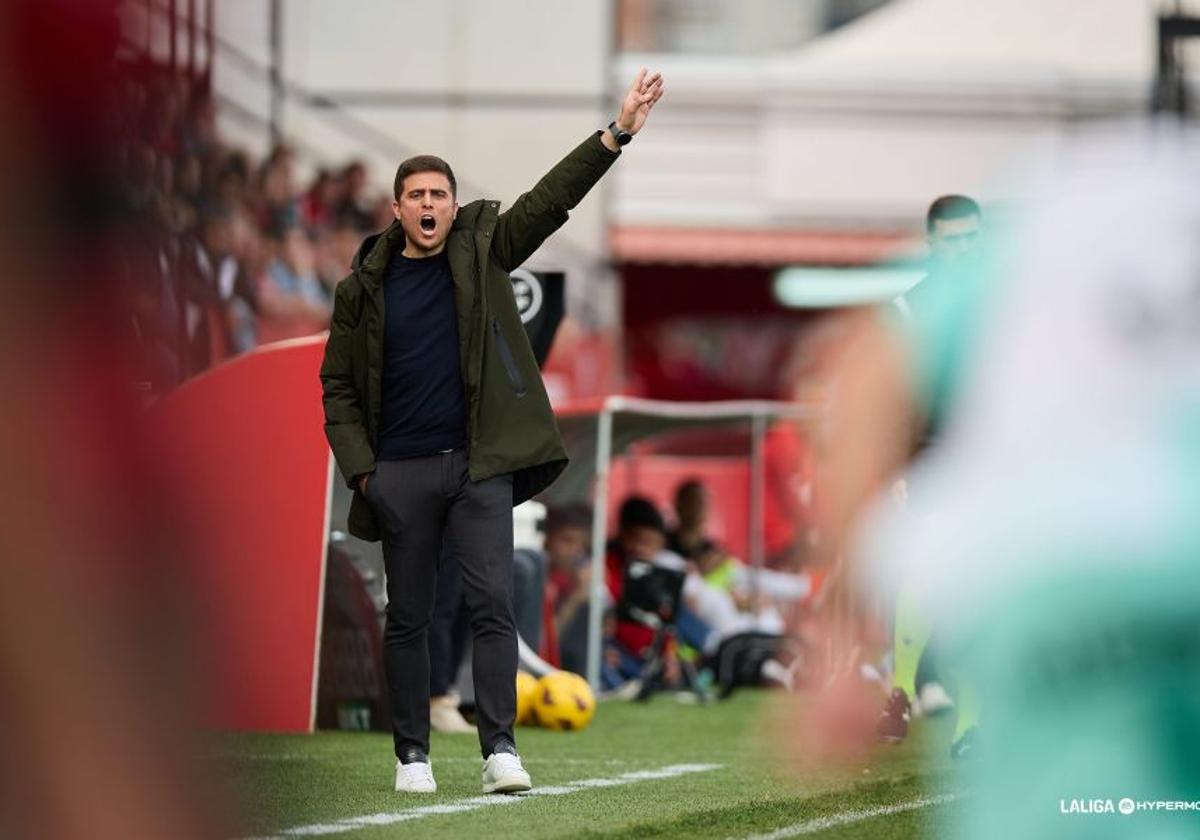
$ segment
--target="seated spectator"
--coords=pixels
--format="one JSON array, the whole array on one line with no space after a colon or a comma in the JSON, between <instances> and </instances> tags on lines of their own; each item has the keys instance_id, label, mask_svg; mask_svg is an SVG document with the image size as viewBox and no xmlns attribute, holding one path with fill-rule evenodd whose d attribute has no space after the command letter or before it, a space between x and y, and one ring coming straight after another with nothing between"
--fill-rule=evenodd
<instances>
[{"instance_id":1,"label":"seated spectator","mask_svg":"<svg viewBox=\"0 0 1200 840\"><path fill-rule=\"evenodd\" d=\"M695 563L698 572L707 584L730 592L740 610L757 613L768 601L793 602L808 598L814 591L810 575L751 568L727 552L709 535L707 529L711 500L708 490L698 479L692 478L681 483L676 490L675 499L677 527L668 537L668 548L682 557Z\"/></svg>"},{"instance_id":2,"label":"seated spectator","mask_svg":"<svg viewBox=\"0 0 1200 840\"><path fill-rule=\"evenodd\" d=\"M175 222L176 229L182 231L194 231L199 222L199 211L201 199L203 173L200 159L193 154L176 160L171 187L173 194L171 201L171 215Z\"/></svg>"},{"instance_id":3,"label":"seated spectator","mask_svg":"<svg viewBox=\"0 0 1200 840\"><path fill-rule=\"evenodd\" d=\"M367 194L367 169L361 161L353 161L344 168L340 174L341 188L341 199L334 212L336 223L350 226L364 233L376 230L377 218L373 211L373 202Z\"/></svg>"},{"instance_id":4,"label":"seated spectator","mask_svg":"<svg viewBox=\"0 0 1200 840\"><path fill-rule=\"evenodd\" d=\"M605 563L607 588L614 602L620 598L625 569L629 562L635 559L653 563L656 556L666 548L666 528L664 518L651 500L638 496L630 496L623 502L619 511L617 535L607 544Z\"/></svg>"},{"instance_id":5,"label":"seated spectator","mask_svg":"<svg viewBox=\"0 0 1200 840\"><path fill-rule=\"evenodd\" d=\"M566 670L582 674L586 670L589 607L591 579L591 563L588 551L588 544L591 528L591 510L582 504L549 509L547 513L545 528L545 544L548 596L552 605L561 665Z\"/></svg>"},{"instance_id":6,"label":"seated spectator","mask_svg":"<svg viewBox=\"0 0 1200 840\"><path fill-rule=\"evenodd\" d=\"M678 623L682 634L703 654L702 665L711 672L721 688L721 696L726 696L738 685L772 685L790 689L795 686L795 671L802 661L789 648L785 633L785 619L771 600L752 590L715 585L704 578L704 569L712 563L732 563L745 572L743 565L713 549L702 554L696 563L688 563L672 552L662 552L656 559L656 565L686 571L682 593L683 607L680 611ZM694 641L699 633L704 633L698 641Z\"/></svg>"},{"instance_id":7,"label":"seated spectator","mask_svg":"<svg viewBox=\"0 0 1200 840\"><path fill-rule=\"evenodd\" d=\"M339 183L327 169L321 168L317 173L312 184L302 198L300 204L300 213L303 224L310 230L321 231L332 227L334 223L335 209L340 197Z\"/></svg>"},{"instance_id":8,"label":"seated spectator","mask_svg":"<svg viewBox=\"0 0 1200 840\"><path fill-rule=\"evenodd\" d=\"M710 508L710 496L706 487L697 479L693 478L684 481L677 487L675 495L676 529L668 535L667 548L686 559L695 560L698 555L714 547L714 541L708 536L706 527Z\"/></svg>"},{"instance_id":9,"label":"seated spectator","mask_svg":"<svg viewBox=\"0 0 1200 840\"><path fill-rule=\"evenodd\" d=\"M709 630L698 646L705 654L712 654L727 637L742 633L755 632L781 635L784 631L784 621L778 609L769 600L751 592L736 591L731 587L716 586L705 579L698 564L685 565L681 558L673 554L657 558L658 564L687 571L683 593L685 605L692 615ZM715 551L704 556L706 560L723 558Z\"/></svg>"},{"instance_id":10,"label":"seated spectator","mask_svg":"<svg viewBox=\"0 0 1200 840\"><path fill-rule=\"evenodd\" d=\"M331 306L336 287L349 273L353 259L362 242L362 233L352 227L339 223L330 228L320 229L315 242L316 256L316 272L326 299Z\"/></svg>"},{"instance_id":11,"label":"seated spectator","mask_svg":"<svg viewBox=\"0 0 1200 840\"><path fill-rule=\"evenodd\" d=\"M144 349L147 363L138 380L149 393L161 394L221 359L268 341L318 332L327 326L334 287L348 274L350 260L364 233L384 228L391 220L390 198L370 189L364 165L357 161L335 169L322 167L307 191L295 189L300 155L286 143L277 144L262 162L228 144L218 133L211 91L183 77L127 80L115 101L113 118L133 130L122 135L115 154L121 165L119 201L131 235L123 250L131 304L128 321L135 341Z\"/></svg>"},{"instance_id":12,"label":"seated spectator","mask_svg":"<svg viewBox=\"0 0 1200 840\"><path fill-rule=\"evenodd\" d=\"M730 592L742 610L757 610L753 603L773 603L780 605L806 602L817 592L819 575L807 572L785 572L764 568L760 569L751 567L714 545L696 557L693 561L699 574L708 585Z\"/></svg>"},{"instance_id":13,"label":"seated spectator","mask_svg":"<svg viewBox=\"0 0 1200 840\"><path fill-rule=\"evenodd\" d=\"M298 227L292 226L282 230L275 241L276 253L259 282L257 300L260 319L260 341L272 341L313 334L328 327L331 311L316 275L314 251L305 232Z\"/></svg>"},{"instance_id":14,"label":"seated spectator","mask_svg":"<svg viewBox=\"0 0 1200 840\"><path fill-rule=\"evenodd\" d=\"M262 231L282 232L300 224L300 213L292 183L292 172L289 154L279 153L262 165L258 177L258 192L254 209L256 220Z\"/></svg>"},{"instance_id":15,"label":"seated spectator","mask_svg":"<svg viewBox=\"0 0 1200 840\"><path fill-rule=\"evenodd\" d=\"M717 585L706 580L704 575L729 562L744 570L741 564L721 552L708 540L692 541L698 559L690 561L665 547L666 537L662 516L651 501L632 496L621 507L617 539L611 543L606 565L608 583L615 600L620 600L625 568L634 558L685 573L680 606L674 619L679 638L702 654L704 663L718 670L718 656L730 649L727 643L740 637L765 640L770 644L757 646L755 650L773 653L783 647L785 625L781 614L770 601L753 592L739 591L736 598L733 583L746 583L740 574L726 575L727 586ZM654 630L641 624L617 621L606 663L615 673L629 680L637 676L633 669L654 637ZM751 661L753 674L738 678L758 683L767 682L791 686L791 671L771 654ZM695 517L685 521L695 524Z\"/></svg>"},{"instance_id":16,"label":"seated spectator","mask_svg":"<svg viewBox=\"0 0 1200 840\"><path fill-rule=\"evenodd\" d=\"M662 515L652 501L636 495L625 499L619 511L617 536L609 542L605 560L606 586L614 604L621 600L627 567L634 561L678 567L685 562L675 554L666 550L666 527ZM655 637L655 629L647 625L628 620L617 620L611 634L606 634L605 676L606 688L612 688L621 681L636 678L640 672L642 660ZM681 641L699 649L708 635L708 629L684 608L673 619ZM666 662L667 684L671 684L678 675L678 665L673 652L669 652Z\"/></svg>"},{"instance_id":17,"label":"seated spectator","mask_svg":"<svg viewBox=\"0 0 1200 840\"><path fill-rule=\"evenodd\" d=\"M208 169L205 202L228 208L249 207L250 177L251 166L245 154L239 151L213 152L206 162Z\"/></svg>"},{"instance_id":18,"label":"seated spectator","mask_svg":"<svg viewBox=\"0 0 1200 840\"><path fill-rule=\"evenodd\" d=\"M513 557L513 608L515 624L521 639L535 651L541 648L546 579L546 559L541 552L531 548L516 548Z\"/></svg>"},{"instance_id":19,"label":"seated spectator","mask_svg":"<svg viewBox=\"0 0 1200 840\"><path fill-rule=\"evenodd\" d=\"M211 273L213 290L224 310L224 328L228 352L242 352L255 346L258 339L255 312L257 290L248 266L258 266L262 260L260 238L248 218L241 216L229 206L214 203L206 206L200 222L199 239L202 252L199 259L205 271Z\"/></svg>"}]
</instances>

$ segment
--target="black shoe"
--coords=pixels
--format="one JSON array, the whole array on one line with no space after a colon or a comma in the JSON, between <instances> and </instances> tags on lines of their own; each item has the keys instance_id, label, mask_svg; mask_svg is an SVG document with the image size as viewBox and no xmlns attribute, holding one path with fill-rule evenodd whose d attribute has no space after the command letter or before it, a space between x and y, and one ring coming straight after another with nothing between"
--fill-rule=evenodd
<instances>
[{"instance_id":1,"label":"black shoe","mask_svg":"<svg viewBox=\"0 0 1200 840\"><path fill-rule=\"evenodd\" d=\"M876 725L876 732L880 740L887 743L899 744L905 740L908 732L911 713L911 704L903 689L895 688L890 694L883 711Z\"/></svg>"},{"instance_id":2,"label":"black shoe","mask_svg":"<svg viewBox=\"0 0 1200 840\"><path fill-rule=\"evenodd\" d=\"M950 748L950 757L955 760L969 760L975 756L977 744L977 727L971 726L955 741L952 744Z\"/></svg>"}]
</instances>

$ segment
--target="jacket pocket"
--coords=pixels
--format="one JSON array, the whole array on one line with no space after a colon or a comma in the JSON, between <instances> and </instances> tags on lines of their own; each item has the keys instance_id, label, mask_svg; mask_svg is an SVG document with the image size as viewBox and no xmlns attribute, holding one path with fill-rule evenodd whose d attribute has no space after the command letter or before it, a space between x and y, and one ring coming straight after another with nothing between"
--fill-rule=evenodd
<instances>
[{"instance_id":1,"label":"jacket pocket","mask_svg":"<svg viewBox=\"0 0 1200 840\"><path fill-rule=\"evenodd\" d=\"M492 329L496 345L511 385L517 397L523 397L526 393L526 387L511 350L500 327L498 319L492 318Z\"/></svg>"}]
</instances>

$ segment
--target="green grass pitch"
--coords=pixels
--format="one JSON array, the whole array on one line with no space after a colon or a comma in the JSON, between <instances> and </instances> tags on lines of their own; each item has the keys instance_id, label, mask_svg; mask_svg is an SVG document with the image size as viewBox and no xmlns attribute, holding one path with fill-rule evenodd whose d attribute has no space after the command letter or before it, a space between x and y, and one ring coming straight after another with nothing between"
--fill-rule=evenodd
<instances>
[{"instance_id":1,"label":"green grass pitch","mask_svg":"<svg viewBox=\"0 0 1200 840\"><path fill-rule=\"evenodd\" d=\"M560 837L653 838L744 838L785 830L822 838L910 838L946 835L943 824L958 804L953 802L871 816L872 811L957 792L958 785L946 754L950 722L918 723L908 743L881 749L869 764L851 769L801 772L783 765L764 744L765 716L782 695L745 691L722 703L705 706L683 704L664 694L646 704L602 703L590 728L580 733L562 733L523 727L517 730L518 745L536 788L560 788L561 794L521 797L517 802L452 808L480 796L480 756L474 737L434 735L430 757L440 790L434 796L401 795L392 791L393 762L390 736L361 733L321 733L311 736L247 734L213 736L208 761L239 806L238 837L304 836L285 832L370 815L390 815L433 804L453 807L386 825L353 825L340 832L315 835L339 838L555 838ZM568 788L573 781L612 779L680 764L717 764L715 769L662 778ZM767 732L772 740L789 737L787 732Z\"/></svg>"}]
</instances>

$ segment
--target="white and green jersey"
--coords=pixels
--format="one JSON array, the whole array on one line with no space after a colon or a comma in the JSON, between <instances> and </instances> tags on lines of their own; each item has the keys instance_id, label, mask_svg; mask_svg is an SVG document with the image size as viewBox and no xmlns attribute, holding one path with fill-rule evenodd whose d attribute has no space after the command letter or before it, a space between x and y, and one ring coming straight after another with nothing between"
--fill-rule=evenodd
<instances>
[{"instance_id":1,"label":"white and green jersey","mask_svg":"<svg viewBox=\"0 0 1200 840\"><path fill-rule=\"evenodd\" d=\"M980 748L964 837L1167 837L1200 835L1200 811L1169 810L1158 802L1200 803L1200 296L1200 171L1176 142L1160 137L1087 148L1036 199L1007 253L959 276L937 275L910 293L909 343L921 398L943 421L939 446L910 475L912 518L878 517L866 540L866 551L883 577L899 575L922 591L938 628L958 644L960 671L975 683L985 704ZM1120 814L1121 799L1133 802L1133 814Z\"/></svg>"},{"instance_id":2,"label":"white and green jersey","mask_svg":"<svg viewBox=\"0 0 1200 840\"><path fill-rule=\"evenodd\" d=\"M1179 155L1137 147L1094 163L1084 160L1030 205L1037 208L1014 237L1011 252L972 270L934 275L910 293L909 341L921 400L939 415L944 434L935 453L911 475L914 501L930 518L930 533L913 533L911 520L892 549L878 552L887 564L931 571L949 596L1023 583L1032 572L1021 558L1049 544L1074 544L1081 550L1180 543L1200 533L1200 412L1200 190L1195 170ZM994 550L1006 555L981 563ZM1112 562L1141 564L1134 556Z\"/></svg>"}]
</instances>

